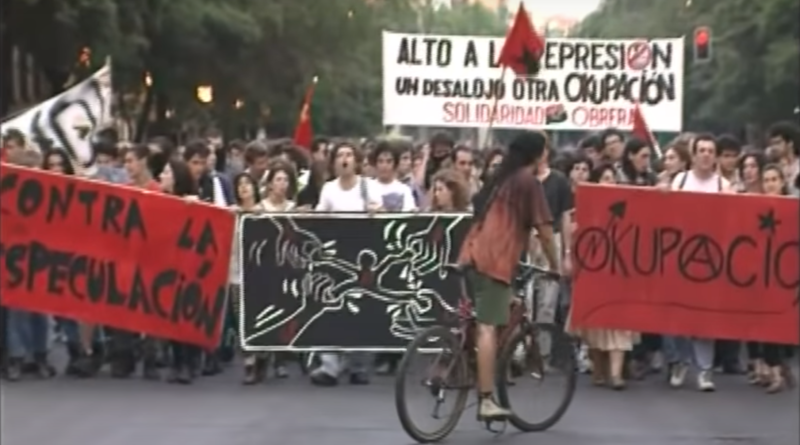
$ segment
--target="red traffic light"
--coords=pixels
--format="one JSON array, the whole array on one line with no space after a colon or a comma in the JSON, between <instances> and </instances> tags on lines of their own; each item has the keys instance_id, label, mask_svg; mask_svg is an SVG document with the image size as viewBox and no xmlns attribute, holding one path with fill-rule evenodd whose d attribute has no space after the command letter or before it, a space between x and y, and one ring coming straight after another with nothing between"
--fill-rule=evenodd
<instances>
[{"instance_id":1,"label":"red traffic light","mask_svg":"<svg viewBox=\"0 0 800 445\"><path fill-rule=\"evenodd\" d=\"M704 27L696 29L694 36L695 43L698 45L705 45L709 43L710 37L710 32L707 28Z\"/></svg>"}]
</instances>

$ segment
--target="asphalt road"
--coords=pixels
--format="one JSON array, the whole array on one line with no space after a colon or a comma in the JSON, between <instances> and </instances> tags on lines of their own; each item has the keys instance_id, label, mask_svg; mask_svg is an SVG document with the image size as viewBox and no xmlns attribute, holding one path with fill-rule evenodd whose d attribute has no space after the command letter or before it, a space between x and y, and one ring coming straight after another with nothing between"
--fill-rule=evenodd
<instances>
[{"instance_id":1,"label":"asphalt road","mask_svg":"<svg viewBox=\"0 0 800 445\"><path fill-rule=\"evenodd\" d=\"M50 381L25 381L1 384L2 445L293 445L403 445L412 443L399 426L393 403L392 379L376 378L371 385L356 387L344 384L333 388L315 388L297 373L285 381L272 380L258 386L246 387L239 384L240 370L231 367L222 375L198 380L192 387L139 380L114 380L105 375L92 380L76 380L62 376ZM583 375L569 411L555 427L544 433L519 434L511 430L496 439L474 420L474 409L468 410L447 442L456 444L617 445L698 445L702 444L793 445L800 443L800 394L795 390L771 396L746 385L742 376L718 376L716 393L700 393L691 388L670 391L660 376L632 384L625 393L591 387Z\"/></svg>"}]
</instances>

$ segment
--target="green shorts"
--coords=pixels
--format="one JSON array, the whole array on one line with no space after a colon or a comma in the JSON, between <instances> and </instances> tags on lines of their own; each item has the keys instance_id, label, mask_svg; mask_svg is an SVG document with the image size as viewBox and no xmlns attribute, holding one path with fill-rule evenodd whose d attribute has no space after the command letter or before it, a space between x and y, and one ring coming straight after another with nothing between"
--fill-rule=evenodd
<instances>
[{"instance_id":1,"label":"green shorts","mask_svg":"<svg viewBox=\"0 0 800 445\"><path fill-rule=\"evenodd\" d=\"M512 294L511 286L472 269L466 270L466 279L472 299L473 297L477 321L483 324L495 326L500 326L508 324Z\"/></svg>"}]
</instances>

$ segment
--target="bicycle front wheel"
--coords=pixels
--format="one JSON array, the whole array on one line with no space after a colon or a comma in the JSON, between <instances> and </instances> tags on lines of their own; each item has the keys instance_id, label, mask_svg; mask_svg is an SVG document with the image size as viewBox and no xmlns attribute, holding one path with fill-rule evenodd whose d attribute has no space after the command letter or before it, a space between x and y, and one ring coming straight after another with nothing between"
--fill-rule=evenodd
<instances>
[{"instance_id":1,"label":"bicycle front wheel","mask_svg":"<svg viewBox=\"0 0 800 445\"><path fill-rule=\"evenodd\" d=\"M465 356L462 352L460 338L449 329L443 326L434 326L423 331L410 343L397 369L395 385L395 404L402 427L411 438L420 443L438 442L450 434L457 425L461 415L465 408L471 386ZM428 420L439 421L440 425L432 427L424 426L422 419L416 421L412 419L412 413L426 415ZM411 399L426 402L427 408L409 409Z\"/></svg>"},{"instance_id":2,"label":"bicycle front wheel","mask_svg":"<svg viewBox=\"0 0 800 445\"><path fill-rule=\"evenodd\" d=\"M498 361L497 382L499 400L502 405L511 409L513 414L508 420L514 427L524 432L535 432L547 430L559 421L571 404L577 381L575 353L572 340L561 328L553 324L535 323L513 335L506 344Z\"/></svg>"}]
</instances>

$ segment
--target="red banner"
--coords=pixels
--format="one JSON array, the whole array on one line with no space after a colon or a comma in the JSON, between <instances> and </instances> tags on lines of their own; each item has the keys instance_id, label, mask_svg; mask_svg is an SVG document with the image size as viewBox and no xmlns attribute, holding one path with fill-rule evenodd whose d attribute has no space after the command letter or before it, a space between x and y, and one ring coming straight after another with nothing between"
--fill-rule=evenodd
<instances>
[{"instance_id":1,"label":"red banner","mask_svg":"<svg viewBox=\"0 0 800 445\"><path fill-rule=\"evenodd\" d=\"M0 294L4 306L52 314L212 348L218 346L227 300L227 284L234 216L225 210L198 203L189 203L170 196L2 164L0 168Z\"/></svg>"},{"instance_id":2,"label":"red banner","mask_svg":"<svg viewBox=\"0 0 800 445\"><path fill-rule=\"evenodd\" d=\"M796 344L800 338L800 309L798 305L800 278L800 210L797 198L661 191L653 189L583 185L578 188L576 201L578 232L574 237L574 262L576 269L571 319L574 327L609 328L716 339L734 339Z\"/></svg>"}]
</instances>

